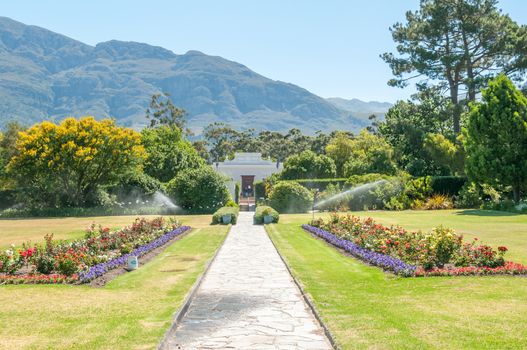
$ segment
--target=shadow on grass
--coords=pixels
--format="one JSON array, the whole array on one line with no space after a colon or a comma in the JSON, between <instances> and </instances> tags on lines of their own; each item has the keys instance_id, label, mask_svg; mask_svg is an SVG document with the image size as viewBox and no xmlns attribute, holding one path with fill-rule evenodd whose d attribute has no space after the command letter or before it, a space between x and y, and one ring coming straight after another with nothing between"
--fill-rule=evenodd
<instances>
[{"instance_id":1,"label":"shadow on grass","mask_svg":"<svg viewBox=\"0 0 527 350\"><path fill-rule=\"evenodd\" d=\"M462 215L483 216L495 217L499 216L510 216L527 215L524 213L518 213L502 211L490 210L468 209L467 210L463 210L456 213L456 215Z\"/></svg>"}]
</instances>

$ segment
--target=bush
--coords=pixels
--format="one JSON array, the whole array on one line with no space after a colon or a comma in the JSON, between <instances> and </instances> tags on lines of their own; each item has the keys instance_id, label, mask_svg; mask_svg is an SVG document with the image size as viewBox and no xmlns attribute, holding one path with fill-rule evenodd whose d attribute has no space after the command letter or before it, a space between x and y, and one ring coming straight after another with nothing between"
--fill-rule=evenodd
<instances>
[{"instance_id":1,"label":"bush","mask_svg":"<svg viewBox=\"0 0 527 350\"><path fill-rule=\"evenodd\" d=\"M309 190L297 183L293 182L280 182L274 187L269 195L269 200L270 206L274 208L281 213L302 213L307 211L313 205L313 195Z\"/></svg>"},{"instance_id":2,"label":"bush","mask_svg":"<svg viewBox=\"0 0 527 350\"><path fill-rule=\"evenodd\" d=\"M264 181L256 181L258 182L254 182L253 186L254 186L255 197L257 201L261 198L267 198L266 188L265 183Z\"/></svg>"},{"instance_id":3,"label":"bush","mask_svg":"<svg viewBox=\"0 0 527 350\"><path fill-rule=\"evenodd\" d=\"M482 196L481 192L476 183L470 182L466 182L459 192L455 200L455 206L458 208L478 208L483 204Z\"/></svg>"},{"instance_id":4,"label":"bush","mask_svg":"<svg viewBox=\"0 0 527 350\"><path fill-rule=\"evenodd\" d=\"M427 199L423 206L423 209L430 210L452 209L453 208L453 204L450 198L444 195L438 194L436 194L431 197Z\"/></svg>"},{"instance_id":5,"label":"bush","mask_svg":"<svg viewBox=\"0 0 527 350\"><path fill-rule=\"evenodd\" d=\"M264 220L264 216L269 215L273 216L273 223L278 223L279 219L279 213L271 207L267 206L257 206L254 216L254 223L257 224L263 224Z\"/></svg>"},{"instance_id":6,"label":"bush","mask_svg":"<svg viewBox=\"0 0 527 350\"><path fill-rule=\"evenodd\" d=\"M117 196L118 201L131 199L141 198L154 195L157 191L164 192L164 186L160 181L148 175L141 172L137 172L120 180L118 184L110 188L108 192Z\"/></svg>"},{"instance_id":7,"label":"bush","mask_svg":"<svg viewBox=\"0 0 527 350\"><path fill-rule=\"evenodd\" d=\"M13 209L13 208L0 211L0 218L17 218L40 217L76 217L99 216L126 215L171 215L176 214L180 211L176 208L160 207L142 207L133 206L129 207L115 207L111 208L105 207L98 207L80 208L76 207L58 208L33 208Z\"/></svg>"},{"instance_id":8,"label":"bush","mask_svg":"<svg viewBox=\"0 0 527 350\"><path fill-rule=\"evenodd\" d=\"M347 208L349 199L346 195L339 196L333 199L331 198L343 192L337 184L329 184L324 191L319 194L317 202L315 205L317 209L321 210L340 211L346 211L342 209Z\"/></svg>"},{"instance_id":9,"label":"bush","mask_svg":"<svg viewBox=\"0 0 527 350\"><path fill-rule=\"evenodd\" d=\"M336 176L336 167L334 161L330 158L324 155L318 155L311 151L307 150L297 154L288 157L284 163L284 168L280 175L281 179L293 179L326 178Z\"/></svg>"},{"instance_id":10,"label":"bush","mask_svg":"<svg viewBox=\"0 0 527 350\"><path fill-rule=\"evenodd\" d=\"M3 209L8 208L14 205L15 203L15 191L13 190L0 190L0 209Z\"/></svg>"},{"instance_id":11,"label":"bush","mask_svg":"<svg viewBox=\"0 0 527 350\"><path fill-rule=\"evenodd\" d=\"M169 195L179 206L188 211L198 213L211 213L218 209L226 204L230 197L226 184L226 179L208 166L198 169L187 169L180 172L180 174L170 181L167 186L167 191Z\"/></svg>"},{"instance_id":12,"label":"bush","mask_svg":"<svg viewBox=\"0 0 527 350\"><path fill-rule=\"evenodd\" d=\"M235 195L234 202L238 204L239 203L240 193L240 184L241 183L237 182L235 184Z\"/></svg>"},{"instance_id":13,"label":"bush","mask_svg":"<svg viewBox=\"0 0 527 350\"><path fill-rule=\"evenodd\" d=\"M325 191L329 185L337 186L340 188L344 188L348 187L346 178L327 178L323 179L309 179L287 180L283 180L279 182L295 182L310 190L317 190L321 192Z\"/></svg>"},{"instance_id":14,"label":"bush","mask_svg":"<svg viewBox=\"0 0 527 350\"><path fill-rule=\"evenodd\" d=\"M345 183L348 187L352 187L363 184L377 181L382 180L386 180L392 178L391 176L383 174L373 173L367 173L369 174L357 175L353 175L348 178L345 182Z\"/></svg>"},{"instance_id":15,"label":"bush","mask_svg":"<svg viewBox=\"0 0 527 350\"><path fill-rule=\"evenodd\" d=\"M236 207L232 206L226 206L217 210L213 215L212 220L212 224L223 224L223 220L222 217L226 215L230 215L231 217L231 224L235 225L237 221L237 217L239 213L239 209L236 205Z\"/></svg>"},{"instance_id":16,"label":"bush","mask_svg":"<svg viewBox=\"0 0 527 350\"><path fill-rule=\"evenodd\" d=\"M463 187L468 181L467 177L459 176L435 176L431 178L431 186L433 193L437 194L441 194L449 196L457 196Z\"/></svg>"}]
</instances>

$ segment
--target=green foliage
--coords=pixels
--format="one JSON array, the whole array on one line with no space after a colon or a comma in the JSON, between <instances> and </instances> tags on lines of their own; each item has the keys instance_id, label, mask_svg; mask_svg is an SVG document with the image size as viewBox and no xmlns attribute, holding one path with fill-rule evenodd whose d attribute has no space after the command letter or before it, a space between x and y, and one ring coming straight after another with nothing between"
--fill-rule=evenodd
<instances>
[{"instance_id":1,"label":"green foliage","mask_svg":"<svg viewBox=\"0 0 527 350\"><path fill-rule=\"evenodd\" d=\"M375 173L394 174L396 170L396 166L393 160L393 149L390 144L388 144L384 138L374 135L363 129L358 136L350 142L352 152L351 156L345 163L343 169L344 176L347 177L358 174Z\"/></svg>"},{"instance_id":2,"label":"green foliage","mask_svg":"<svg viewBox=\"0 0 527 350\"><path fill-rule=\"evenodd\" d=\"M225 205L230 198L226 185L226 179L216 172L208 165L198 169L186 169L182 171L173 179L167 184L167 191L170 197L181 207L191 212L204 213L211 213Z\"/></svg>"},{"instance_id":3,"label":"green foliage","mask_svg":"<svg viewBox=\"0 0 527 350\"><path fill-rule=\"evenodd\" d=\"M467 181L460 190L458 195L455 198L455 206L458 208L479 208L483 203L481 191L479 187L476 183Z\"/></svg>"},{"instance_id":4,"label":"green foliage","mask_svg":"<svg viewBox=\"0 0 527 350\"><path fill-rule=\"evenodd\" d=\"M185 124L186 111L175 106L169 97L169 93L158 94L153 94L149 107L146 112L146 118L150 120L150 126L151 128L163 125L165 126L174 127L183 131Z\"/></svg>"},{"instance_id":5,"label":"green foliage","mask_svg":"<svg viewBox=\"0 0 527 350\"><path fill-rule=\"evenodd\" d=\"M336 171L338 176L343 176L344 172L344 166L347 161L351 158L353 154L354 146L348 134L342 132L338 132L331 140L326 147L326 154L331 158L332 158L336 166Z\"/></svg>"},{"instance_id":6,"label":"green foliage","mask_svg":"<svg viewBox=\"0 0 527 350\"><path fill-rule=\"evenodd\" d=\"M254 216L254 223L257 224L263 224L264 222L264 216L269 215L273 216L273 223L278 223L279 219L279 213L271 207L267 206L260 206L260 205L256 207L256 208Z\"/></svg>"},{"instance_id":7,"label":"green foliage","mask_svg":"<svg viewBox=\"0 0 527 350\"><path fill-rule=\"evenodd\" d=\"M264 181L257 181L253 183L254 190L256 201L260 200L260 198L267 198L266 188L265 183Z\"/></svg>"},{"instance_id":8,"label":"green foliage","mask_svg":"<svg viewBox=\"0 0 527 350\"><path fill-rule=\"evenodd\" d=\"M135 172L123 177L118 183L118 184L109 188L109 193L117 196L117 200L124 200L132 198L139 198L151 196L159 191L164 193L164 185L159 180L141 172Z\"/></svg>"},{"instance_id":9,"label":"green foliage","mask_svg":"<svg viewBox=\"0 0 527 350\"><path fill-rule=\"evenodd\" d=\"M442 194L450 196L457 196L463 187L468 181L467 177L463 176L432 176L431 179L431 185L433 193L438 194Z\"/></svg>"},{"instance_id":10,"label":"green foliage","mask_svg":"<svg viewBox=\"0 0 527 350\"><path fill-rule=\"evenodd\" d=\"M423 145L428 134L438 133L446 138L451 137L452 129L449 119L451 111L450 104L439 89L426 89L413 96L411 101L399 101L389 109L385 116L385 120L378 125L378 131L394 149L394 157L399 167L414 176L435 175L449 175L449 168L437 163L432 159L428 150Z\"/></svg>"},{"instance_id":11,"label":"green foliage","mask_svg":"<svg viewBox=\"0 0 527 350\"><path fill-rule=\"evenodd\" d=\"M0 218L19 218L42 217L79 217L102 216L131 215L170 215L179 214L177 209L161 207L138 206L122 207L100 207L74 207L52 208L27 208L19 209L11 208L0 211Z\"/></svg>"},{"instance_id":12,"label":"green foliage","mask_svg":"<svg viewBox=\"0 0 527 350\"><path fill-rule=\"evenodd\" d=\"M13 156L17 154L16 143L18 139L18 133L25 130L25 128L17 122L10 122L4 128L3 132L0 132L0 190L2 187L6 187L4 184L8 183L7 174L7 166ZM2 205L0 201L0 207Z\"/></svg>"},{"instance_id":13,"label":"green foliage","mask_svg":"<svg viewBox=\"0 0 527 350\"><path fill-rule=\"evenodd\" d=\"M431 177L411 178L404 175L401 177L391 178L373 189L370 194L374 195L376 208L378 209L382 208L390 210L403 210L413 208L421 208L424 204L426 199L432 194Z\"/></svg>"},{"instance_id":14,"label":"green foliage","mask_svg":"<svg viewBox=\"0 0 527 350\"><path fill-rule=\"evenodd\" d=\"M489 83L489 87L483 91L481 103L472 104L464 134L465 138L464 143L467 159L466 163L468 175L473 181L488 184L494 186L512 186L515 202L519 204L521 193L527 189L527 99L512 83L506 76L500 75Z\"/></svg>"},{"instance_id":15,"label":"green foliage","mask_svg":"<svg viewBox=\"0 0 527 350\"><path fill-rule=\"evenodd\" d=\"M320 193L316 202L316 208L320 210L325 210L336 211L342 209L346 209L348 206L349 197L348 199L346 196L332 200L328 200L338 194L342 192L341 188L338 184L334 183L329 183L325 189L325 190Z\"/></svg>"},{"instance_id":16,"label":"green foliage","mask_svg":"<svg viewBox=\"0 0 527 350\"><path fill-rule=\"evenodd\" d=\"M124 174L138 172L145 155L138 133L131 129L116 126L115 121L108 119L97 121L92 116L79 119L67 118L58 125L50 122L42 122L19 134L16 148L17 154L12 157L8 166L10 175L16 179L20 197L26 205L37 207L73 206L71 207L87 206L97 204L96 198L97 192L101 187L112 184Z\"/></svg>"},{"instance_id":17,"label":"green foliage","mask_svg":"<svg viewBox=\"0 0 527 350\"><path fill-rule=\"evenodd\" d=\"M141 131L141 139L147 155L144 165L144 172L150 176L155 178L162 182L167 182L173 178L184 169L201 167L204 162L190 142L182 138L181 131L177 126L162 125L155 128L146 128Z\"/></svg>"},{"instance_id":18,"label":"green foliage","mask_svg":"<svg viewBox=\"0 0 527 350\"><path fill-rule=\"evenodd\" d=\"M448 168L451 174L463 174L464 170L464 151L460 142L453 142L441 134L428 133L425 137L423 146L432 161L440 167L444 168Z\"/></svg>"},{"instance_id":19,"label":"green foliage","mask_svg":"<svg viewBox=\"0 0 527 350\"><path fill-rule=\"evenodd\" d=\"M237 219L239 212L239 208L236 206L231 206L225 206L219 209L213 214L212 219L212 224L223 224L223 220L222 218L227 215L231 217L231 221L230 223L234 225L237 223Z\"/></svg>"},{"instance_id":20,"label":"green foliage","mask_svg":"<svg viewBox=\"0 0 527 350\"><path fill-rule=\"evenodd\" d=\"M284 168L280 175L281 178L286 180L297 179L330 178L336 176L336 169L334 161L330 158L324 155L316 155L313 151L306 150L297 155L293 155L287 158L284 164Z\"/></svg>"},{"instance_id":21,"label":"green foliage","mask_svg":"<svg viewBox=\"0 0 527 350\"><path fill-rule=\"evenodd\" d=\"M236 182L235 185L235 196L234 200L237 204L239 203L240 193L241 190L240 187L241 186L239 182ZM255 189L255 194L256 192L256 185L254 185ZM258 198L257 195L256 198Z\"/></svg>"},{"instance_id":22,"label":"green foliage","mask_svg":"<svg viewBox=\"0 0 527 350\"><path fill-rule=\"evenodd\" d=\"M347 182L347 178L331 178L325 179L322 178L318 179L309 179L287 180L282 180L279 182L295 182L305 187L310 190L317 190L320 192L324 191L329 185L334 185L338 186L342 188L346 187Z\"/></svg>"},{"instance_id":23,"label":"green foliage","mask_svg":"<svg viewBox=\"0 0 527 350\"><path fill-rule=\"evenodd\" d=\"M391 176L385 174L371 173L367 173L369 174L357 175L353 175L349 177L346 181L346 185L349 187L354 187L359 185L373 182L381 180L386 180L391 178Z\"/></svg>"},{"instance_id":24,"label":"green foliage","mask_svg":"<svg viewBox=\"0 0 527 350\"><path fill-rule=\"evenodd\" d=\"M519 25L497 8L497 1L464 0L456 1L428 0L422 1L418 11L407 13L406 23L397 23L391 28L392 36L397 45L398 56L387 52L381 56L390 66L395 78L389 81L390 85L403 87L407 85L410 78L419 78L421 83L436 83L441 88L447 87L454 110L452 114L453 130L457 135L460 131L460 114L462 106L458 98L463 88L468 91L468 100L474 102L477 93L495 73L503 71L521 76L525 68L525 56L527 49L527 28Z\"/></svg>"},{"instance_id":25,"label":"green foliage","mask_svg":"<svg viewBox=\"0 0 527 350\"><path fill-rule=\"evenodd\" d=\"M307 189L298 183L292 182L281 182L274 186L269 196L269 205L281 213L302 213L307 211L313 205L313 194Z\"/></svg>"}]
</instances>

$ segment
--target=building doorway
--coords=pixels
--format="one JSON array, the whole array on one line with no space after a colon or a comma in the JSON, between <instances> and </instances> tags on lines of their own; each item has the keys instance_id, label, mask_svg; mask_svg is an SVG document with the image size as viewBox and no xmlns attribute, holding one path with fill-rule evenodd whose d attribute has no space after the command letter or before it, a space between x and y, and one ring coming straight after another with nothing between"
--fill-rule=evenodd
<instances>
[{"instance_id":1,"label":"building doorway","mask_svg":"<svg viewBox=\"0 0 527 350\"><path fill-rule=\"evenodd\" d=\"M254 197L254 180L255 176L253 175L242 175L241 178L241 197L245 198L249 198Z\"/></svg>"}]
</instances>

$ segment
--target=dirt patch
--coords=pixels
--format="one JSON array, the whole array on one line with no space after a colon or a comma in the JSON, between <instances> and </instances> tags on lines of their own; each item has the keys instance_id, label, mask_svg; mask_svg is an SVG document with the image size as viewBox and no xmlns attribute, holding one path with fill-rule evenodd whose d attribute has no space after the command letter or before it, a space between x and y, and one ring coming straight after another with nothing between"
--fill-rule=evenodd
<instances>
[{"instance_id":1,"label":"dirt patch","mask_svg":"<svg viewBox=\"0 0 527 350\"><path fill-rule=\"evenodd\" d=\"M145 264L154 258L159 254L165 250L169 245L187 236L192 230L191 228L183 233L175 237L163 245L155 249L140 257L140 266ZM123 274L129 272L124 266L109 271L105 274L91 281L89 285L93 287L101 287L103 286L115 278ZM171 271L161 271L164 272L173 272Z\"/></svg>"}]
</instances>

